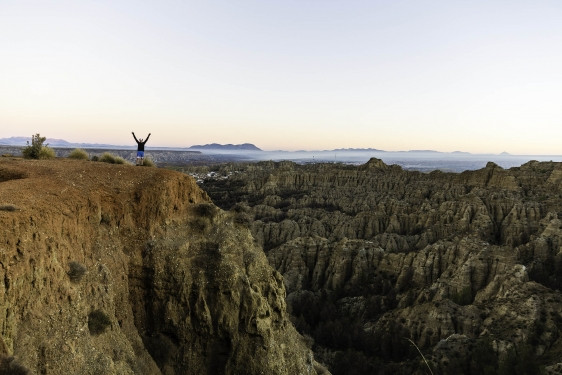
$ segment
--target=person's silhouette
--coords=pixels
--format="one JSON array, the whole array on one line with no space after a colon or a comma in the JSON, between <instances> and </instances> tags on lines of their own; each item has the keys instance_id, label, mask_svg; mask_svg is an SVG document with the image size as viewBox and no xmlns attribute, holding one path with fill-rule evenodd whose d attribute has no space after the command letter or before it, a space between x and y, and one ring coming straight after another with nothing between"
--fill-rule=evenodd
<instances>
[{"instance_id":1,"label":"person's silhouette","mask_svg":"<svg viewBox=\"0 0 562 375\"><path fill-rule=\"evenodd\" d=\"M148 140L151 134L150 132L147 137L143 142L143 139L138 140L135 135L133 131L132 134L134 138L137 143L137 150L136 165L143 165L144 161L144 146L145 144Z\"/></svg>"}]
</instances>

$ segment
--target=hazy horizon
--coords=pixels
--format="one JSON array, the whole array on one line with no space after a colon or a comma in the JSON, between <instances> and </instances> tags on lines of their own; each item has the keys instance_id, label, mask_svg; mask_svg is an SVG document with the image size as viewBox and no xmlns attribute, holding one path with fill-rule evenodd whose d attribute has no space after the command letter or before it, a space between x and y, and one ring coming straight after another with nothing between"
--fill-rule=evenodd
<instances>
[{"instance_id":1,"label":"hazy horizon","mask_svg":"<svg viewBox=\"0 0 562 375\"><path fill-rule=\"evenodd\" d=\"M132 144L131 130L143 138L152 133L148 146L177 147L211 143L252 143L265 150L327 150L341 148L374 148L390 151L426 149L444 152L462 151L477 154L558 155L562 153L562 108L558 100L562 95L562 3L555 1L513 2L401 1L389 2L361 0L342 1L286 0L281 2L241 1L176 2L92 1L55 1L26 0L0 3L0 45L4 54L0 62L0 138L34 133L79 143Z\"/></svg>"},{"instance_id":2,"label":"hazy horizon","mask_svg":"<svg viewBox=\"0 0 562 375\"><path fill-rule=\"evenodd\" d=\"M284 160L307 159L313 160L315 155L322 160L333 159L338 162L338 153L345 154L340 160L347 162L352 162L356 160L366 161L371 157L381 157L385 154L393 154L392 158L423 159L427 160L432 158L436 160L453 159L480 159L484 161L496 161L504 159L516 160L523 162L535 159L543 161L562 161L562 153L558 154L515 154L503 152L497 153L473 153L461 150L449 151L411 149L413 150L386 150L374 147L370 148L347 148L325 149L303 149L299 150L277 149L265 149L253 143L259 150L209 148L200 150L204 153L213 154L237 155L242 156L246 154L251 155L253 159L266 160ZM109 148L114 147L118 148L135 149L137 144L86 143L75 142L64 139L56 139L48 137L45 143L52 147L69 148L77 147L92 148ZM187 150L192 147L216 144L216 141L200 145L188 145L179 147L158 145L146 145L146 150ZM3 143L3 139L28 139L24 136L13 136L5 138L0 138L0 146L26 146L25 142L18 144ZM218 144L223 146L249 144L247 141L240 144ZM66 142L69 146L57 142ZM258 156L253 154L263 154Z\"/></svg>"}]
</instances>

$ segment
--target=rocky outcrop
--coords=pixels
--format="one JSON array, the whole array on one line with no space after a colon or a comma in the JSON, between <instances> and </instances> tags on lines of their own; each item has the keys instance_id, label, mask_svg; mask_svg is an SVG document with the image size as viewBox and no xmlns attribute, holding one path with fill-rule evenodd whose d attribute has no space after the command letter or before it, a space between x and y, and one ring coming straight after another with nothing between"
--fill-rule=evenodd
<instances>
[{"instance_id":1,"label":"rocky outcrop","mask_svg":"<svg viewBox=\"0 0 562 375\"><path fill-rule=\"evenodd\" d=\"M297 165L289 162L223 166L199 182L218 205L248 215L254 237L266 250L270 264L283 275L288 294L287 301L298 329L315 340L314 348L335 374L388 372L395 373L424 373L427 369L409 339L424 352L432 368L439 373L509 373L517 366L532 374L540 365L553 374L561 366L558 353L562 350L562 278L562 222L561 167L559 163L533 161L506 171L492 162L480 170L455 174L436 171L430 173L410 172L374 159L361 166L334 164Z\"/></svg>"},{"instance_id":2,"label":"rocky outcrop","mask_svg":"<svg viewBox=\"0 0 562 375\"><path fill-rule=\"evenodd\" d=\"M270 267L262 250L255 245L249 231L235 222L232 215L221 211L211 204L207 195L187 176L166 170L81 161L60 160L41 161L1 158L0 164L0 366L18 366L35 374L240 374L275 374L318 373L321 369L288 319L282 276Z\"/></svg>"}]
</instances>

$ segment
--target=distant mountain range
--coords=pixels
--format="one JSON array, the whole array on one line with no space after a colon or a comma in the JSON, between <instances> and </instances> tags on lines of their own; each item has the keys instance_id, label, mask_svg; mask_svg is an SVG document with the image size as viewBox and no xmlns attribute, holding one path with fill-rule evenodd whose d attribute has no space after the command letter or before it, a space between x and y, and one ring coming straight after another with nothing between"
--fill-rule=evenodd
<instances>
[{"instance_id":1,"label":"distant mountain range","mask_svg":"<svg viewBox=\"0 0 562 375\"><path fill-rule=\"evenodd\" d=\"M199 145L195 145L188 148L188 150L211 150L234 151L263 151L254 145L249 143L239 144L229 144L221 145L223 144L211 143L213 144Z\"/></svg>"},{"instance_id":2,"label":"distant mountain range","mask_svg":"<svg viewBox=\"0 0 562 375\"><path fill-rule=\"evenodd\" d=\"M373 148L341 148L337 149L331 150L328 151L339 152L384 152L384 150L381 150Z\"/></svg>"},{"instance_id":3,"label":"distant mountain range","mask_svg":"<svg viewBox=\"0 0 562 375\"><path fill-rule=\"evenodd\" d=\"M213 143L202 145L195 145L188 147L170 147L148 146L149 149L157 150L166 150L170 149L175 150L201 151L213 151L227 153L248 151L255 152L266 152L253 144L249 143L237 144L224 144ZM348 153L366 152L401 153L434 154L471 155L471 153L461 151L447 152L443 152L432 150L414 150L394 152L382 150L374 148L340 148L331 150L303 150L295 152L335 152ZM69 148L91 148L114 149L132 149L136 148L136 144L123 145L119 145L92 143L73 143L62 139L48 138L45 143L52 147ZM0 138L0 145L15 146L26 146L32 137L19 137ZM277 150L268 152L286 152L291 153L290 151ZM508 156L511 154L504 152L499 155Z\"/></svg>"},{"instance_id":4,"label":"distant mountain range","mask_svg":"<svg viewBox=\"0 0 562 375\"><path fill-rule=\"evenodd\" d=\"M410 150L407 152L416 153L439 153L439 151L431 150Z\"/></svg>"}]
</instances>

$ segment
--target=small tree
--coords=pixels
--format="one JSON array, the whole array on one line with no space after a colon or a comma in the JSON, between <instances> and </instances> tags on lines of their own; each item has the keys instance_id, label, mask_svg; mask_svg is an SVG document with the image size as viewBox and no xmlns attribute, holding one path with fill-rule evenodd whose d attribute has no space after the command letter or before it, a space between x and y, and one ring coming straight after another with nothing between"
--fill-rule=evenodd
<instances>
[{"instance_id":1,"label":"small tree","mask_svg":"<svg viewBox=\"0 0 562 375\"><path fill-rule=\"evenodd\" d=\"M24 158L31 159L47 159L54 158L55 156L54 150L53 150L43 143L46 141L46 137L41 137L39 133L32 135L31 145L28 140L27 144L28 146L22 150Z\"/></svg>"}]
</instances>

